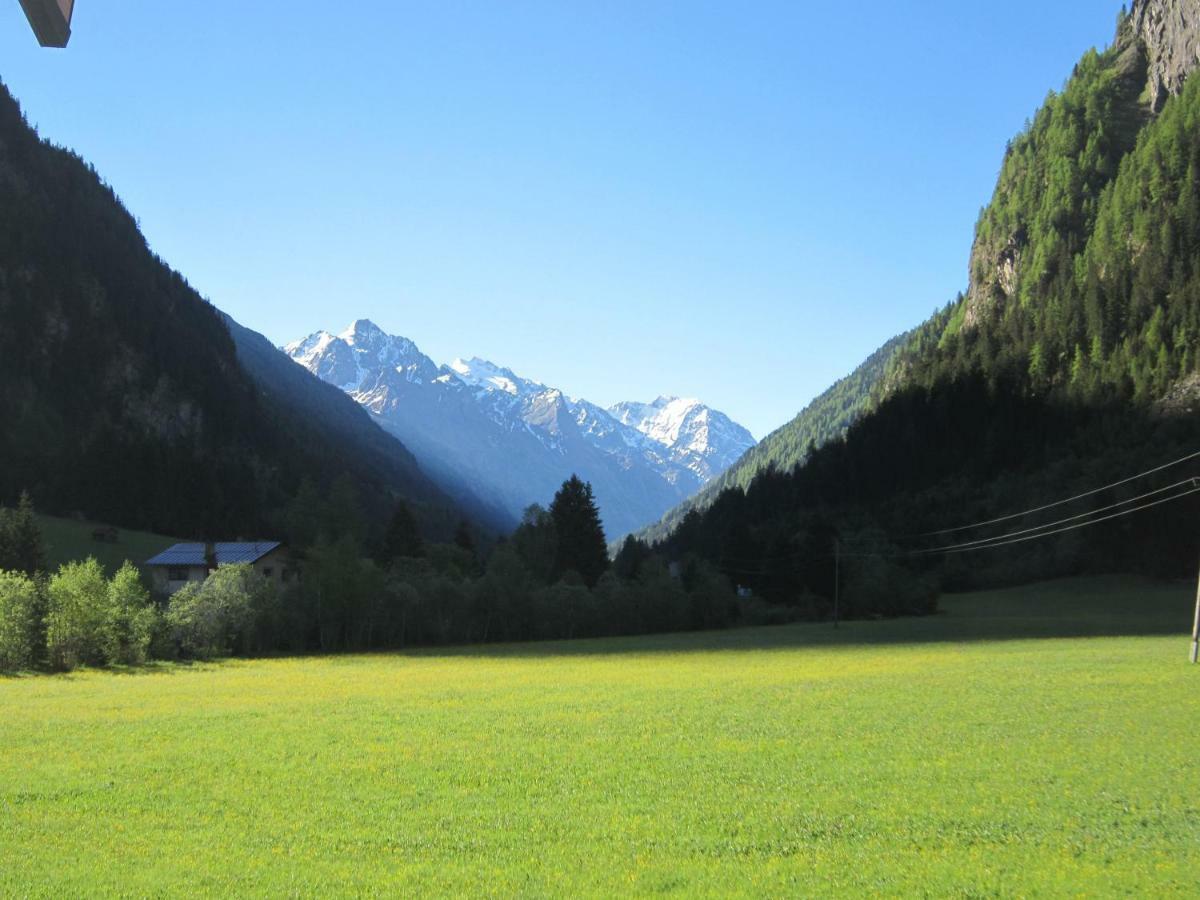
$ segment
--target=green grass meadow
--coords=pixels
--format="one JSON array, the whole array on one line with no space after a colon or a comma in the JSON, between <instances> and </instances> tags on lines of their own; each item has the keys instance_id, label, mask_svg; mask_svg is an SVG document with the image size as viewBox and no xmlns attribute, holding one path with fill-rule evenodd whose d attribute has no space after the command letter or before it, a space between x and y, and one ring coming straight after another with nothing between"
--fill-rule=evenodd
<instances>
[{"instance_id":1,"label":"green grass meadow","mask_svg":"<svg viewBox=\"0 0 1200 900\"><path fill-rule=\"evenodd\" d=\"M21 896L433 894L554 895L675 895L1196 896L1200 881L1200 671L1186 663L1194 589L1127 579L1090 579L944 599L944 614L927 619L793 626L704 634L338 657L279 659L0 680L0 894Z\"/></svg>"},{"instance_id":2,"label":"green grass meadow","mask_svg":"<svg viewBox=\"0 0 1200 900\"><path fill-rule=\"evenodd\" d=\"M99 542L93 539L93 531L106 525L75 519L38 515L37 519L45 543L47 559L51 572L66 563L96 557L110 577L127 560L140 567L147 560L176 543L176 539L155 534L123 529L118 530L116 543Z\"/></svg>"}]
</instances>

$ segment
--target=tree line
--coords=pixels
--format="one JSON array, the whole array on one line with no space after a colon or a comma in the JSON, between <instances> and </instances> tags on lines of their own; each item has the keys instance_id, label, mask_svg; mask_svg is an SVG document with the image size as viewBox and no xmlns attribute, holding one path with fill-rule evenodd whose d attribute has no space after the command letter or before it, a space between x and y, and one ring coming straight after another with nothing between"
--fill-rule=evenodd
<instances>
[{"instance_id":1,"label":"tree line","mask_svg":"<svg viewBox=\"0 0 1200 900\"><path fill-rule=\"evenodd\" d=\"M81 665L137 665L153 659L204 659L235 654L363 651L434 645L607 636L763 624L797 617L771 608L760 600L738 596L731 581L698 557L669 557L630 537L611 561L591 486L574 476L564 483L547 508L531 506L513 535L490 542L464 521L451 542L428 542L408 504L398 500L387 528L374 532L350 480L339 480L324 494L310 484L301 487L287 512L289 546L302 575L281 591L248 566L222 566L167 598L151 596L131 563L108 578L94 559L70 563L49 574L32 505L26 497L17 509L0 511L0 671L43 668L62 672Z\"/></svg>"},{"instance_id":2,"label":"tree line","mask_svg":"<svg viewBox=\"0 0 1200 900\"><path fill-rule=\"evenodd\" d=\"M1198 449L1200 430L1192 410L1200 399L1195 376L1200 369L1200 79L1193 78L1155 114L1145 103L1146 59L1141 47L1124 35L1111 50L1086 54L1061 92L1054 92L1006 152L994 196L979 218L971 264L971 288L909 335L871 382L869 403L844 438L834 436L730 486L705 510L685 518L663 544L671 553L696 553L732 576L738 570L763 593L784 603L808 590L828 601L832 542L883 547L877 563L896 567L895 584L968 587L1088 572L1138 571L1167 576L1188 574L1195 564L1191 522L1197 509L1193 497L1090 529L1004 549L933 559L904 559L906 549L935 546L904 537L1033 506L1100 485ZM1128 498L1137 492L1124 490L1095 497L1095 506Z\"/></svg>"}]
</instances>

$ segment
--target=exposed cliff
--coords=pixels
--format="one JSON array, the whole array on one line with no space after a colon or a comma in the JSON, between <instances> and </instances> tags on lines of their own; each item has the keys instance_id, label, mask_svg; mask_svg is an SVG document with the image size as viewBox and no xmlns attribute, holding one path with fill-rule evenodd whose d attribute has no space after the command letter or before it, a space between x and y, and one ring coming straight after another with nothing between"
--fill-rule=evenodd
<instances>
[{"instance_id":1,"label":"exposed cliff","mask_svg":"<svg viewBox=\"0 0 1200 900\"><path fill-rule=\"evenodd\" d=\"M1160 110L1168 94L1178 94L1186 77L1200 61L1200 0L1135 0L1118 36L1118 41L1139 43L1144 47L1148 63L1147 100L1154 111Z\"/></svg>"},{"instance_id":2,"label":"exposed cliff","mask_svg":"<svg viewBox=\"0 0 1200 900\"><path fill-rule=\"evenodd\" d=\"M1044 263L1060 243L1076 251L1090 230L1094 208L1083 201L1095 197L1116 176L1121 159L1134 147L1139 130L1161 110L1168 96L1179 94L1189 73L1200 63L1200 0L1139 0L1121 21L1113 46L1102 53L1089 54L1078 66L1062 92L1053 95L1026 130L1009 146L991 205L981 215L970 259L970 284L961 314L952 322L952 330L974 328L1004 313L1011 303L1021 303L1056 275ZM1081 200L1067 215L1061 215L1060 193L1069 193ZM1040 210L1054 210L1057 215L1038 218Z\"/></svg>"}]
</instances>

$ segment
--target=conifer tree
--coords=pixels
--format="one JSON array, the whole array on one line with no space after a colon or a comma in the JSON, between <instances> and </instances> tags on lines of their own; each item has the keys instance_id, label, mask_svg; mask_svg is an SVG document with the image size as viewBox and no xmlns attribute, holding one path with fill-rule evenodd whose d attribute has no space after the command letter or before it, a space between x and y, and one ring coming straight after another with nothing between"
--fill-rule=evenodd
<instances>
[{"instance_id":1,"label":"conifer tree","mask_svg":"<svg viewBox=\"0 0 1200 900\"><path fill-rule=\"evenodd\" d=\"M0 571L15 571L31 576L46 569L46 561L41 532L36 519L32 502L28 494L23 492L16 510L0 508Z\"/></svg>"},{"instance_id":2,"label":"conifer tree","mask_svg":"<svg viewBox=\"0 0 1200 900\"><path fill-rule=\"evenodd\" d=\"M560 577L568 571L577 571L589 587L593 587L608 567L607 545L591 485L573 475L561 487L551 504L550 513L557 535L557 547L555 563L555 578Z\"/></svg>"},{"instance_id":3,"label":"conifer tree","mask_svg":"<svg viewBox=\"0 0 1200 900\"><path fill-rule=\"evenodd\" d=\"M454 542L456 546L475 555L476 550L475 541L469 523L465 520L461 520L454 536Z\"/></svg>"},{"instance_id":4,"label":"conifer tree","mask_svg":"<svg viewBox=\"0 0 1200 900\"><path fill-rule=\"evenodd\" d=\"M385 534L380 560L385 565L401 558L416 558L424 555L424 543L416 520L408 504L404 500L398 501Z\"/></svg>"}]
</instances>

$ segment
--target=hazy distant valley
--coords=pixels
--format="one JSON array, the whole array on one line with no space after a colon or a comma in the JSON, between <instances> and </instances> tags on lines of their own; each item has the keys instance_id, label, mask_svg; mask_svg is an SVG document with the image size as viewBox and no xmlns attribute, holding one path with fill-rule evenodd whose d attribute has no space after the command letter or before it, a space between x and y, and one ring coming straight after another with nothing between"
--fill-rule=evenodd
<instances>
[{"instance_id":1,"label":"hazy distant valley","mask_svg":"<svg viewBox=\"0 0 1200 900\"><path fill-rule=\"evenodd\" d=\"M517 521L530 503L546 503L564 479L575 473L594 486L607 534L613 540L658 520L667 510L691 496L735 463L756 441L747 429L697 400L661 396L651 403L621 402L608 409L520 375L510 369L479 358L457 359L440 367L407 338L388 334L368 320L357 320L339 334L321 331L283 347L291 358L324 381L343 390L416 455L422 466L451 496L473 495Z\"/></svg>"}]
</instances>

